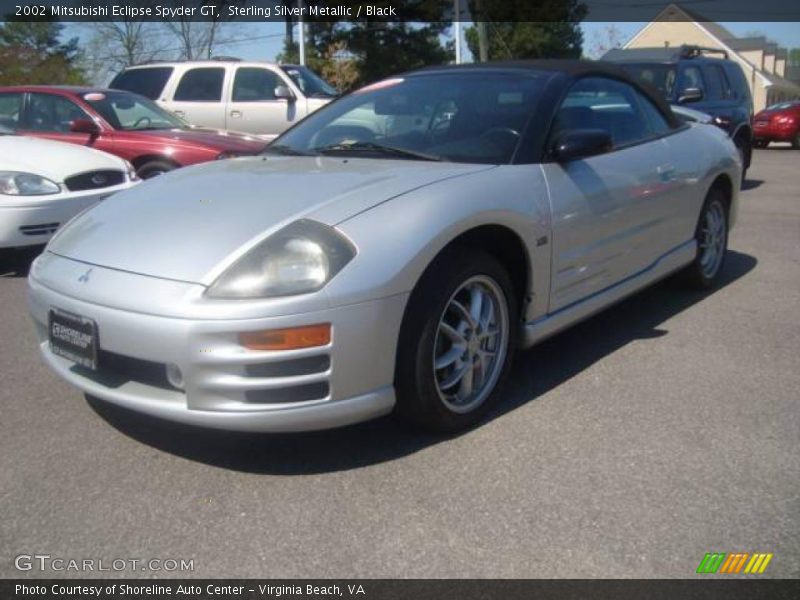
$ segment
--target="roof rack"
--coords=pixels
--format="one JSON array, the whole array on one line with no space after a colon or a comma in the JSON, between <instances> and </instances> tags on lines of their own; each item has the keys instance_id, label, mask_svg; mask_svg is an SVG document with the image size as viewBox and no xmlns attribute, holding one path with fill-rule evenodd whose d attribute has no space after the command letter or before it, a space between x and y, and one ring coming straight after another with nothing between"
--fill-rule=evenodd
<instances>
[{"instance_id":1,"label":"roof rack","mask_svg":"<svg viewBox=\"0 0 800 600\"><path fill-rule=\"evenodd\" d=\"M206 62L210 61L229 62L242 62L241 58L237 57L220 55L221 56L214 56L210 58L192 59L155 59L139 62L132 66L152 65L161 64L175 64L191 62Z\"/></svg>"},{"instance_id":2,"label":"roof rack","mask_svg":"<svg viewBox=\"0 0 800 600\"><path fill-rule=\"evenodd\" d=\"M716 48L693 45L682 45L680 48L680 58L692 58L704 55L705 54L721 54L725 59L729 58L727 51Z\"/></svg>"}]
</instances>

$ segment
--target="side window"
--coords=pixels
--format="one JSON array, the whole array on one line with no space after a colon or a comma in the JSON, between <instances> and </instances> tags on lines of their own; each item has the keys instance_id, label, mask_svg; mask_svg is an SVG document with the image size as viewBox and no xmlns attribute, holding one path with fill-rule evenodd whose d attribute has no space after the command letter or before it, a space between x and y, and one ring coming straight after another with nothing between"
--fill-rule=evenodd
<instances>
[{"instance_id":1,"label":"side window","mask_svg":"<svg viewBox=\"0 0 800 600\"><path fill-rule=\"evenodd\" d=\"M711 64L705 67L705 78L707 85L709 98L715 100L720 100L729 99L731 96L730 86L722 68L718 65Z\"/></svg>"},{"instance_id":2,"label":"side window","mask_svg":"<svg viewBox=\"0 0 800 600\"><path fill-rule=\"evenodd\" d=\"M271 70L255 67L242 67L237 69L233 85L232 98L232 102L250 102L275 100L275 88L283 83L279 76Z\"/></svg>"},{"instance_id":3,"label":"side window","mask_svg":"<svg viewBox=\"0 0 800 600\"><path fill-rule=\"evenodd\" d=\"M149 67L143 68L131 69L120 73L113 79L109 87L133 92L154 100L158 99L162 92L173 71L173 67Z\"/></svg>"},{"instance_id":4,"label":"side window","mask_svg":"<svg viewBox=\"0 0 800 600\"><path fill-rule=\"evenodd\" d=\"M38 93L31 93L28 114L28 126L31 130L51 132L69 132L72 120L89 118L85 111L72 101L62 96Z\"/></svg>"},{"instance_id":5,"label":"side window","mask_svg":"<svg viewBox=\"0 0 800 600\"><path fill-rule=\"evenodd\" d=\"M706 93L706 87L699 67L695 66L688 66L683 70L682 77L681 89L697 88Z\"/></svg>"},{"instance_id":6,"label":"side window","mask_svg":"<svg viewBox=\"0 0 800 600\"><path fill-rule=\"evenodd\" d=\"M552 136L571 129L602 129L610 134L615 147L625 146L652 137L651 128L639 105L636 90L627 84L611 79L599 77L588 77L580 80L573 85L563 102L555 118Z\"/></svg>"},{"instance_id":7,"label":"side window","mask_svg":"<svg viewBox=\"0 0 800 600\"><path fill-rule=\"evenodd\" d=\"M663 135L671 131L671 127L667 120L656 106L646 97L637 93L639 104L653 135L658 136Z\"/></svg>"},{"instance_id":8,"label":"side window","mask_svg":"<svg viewBox=\"0 0 800 600\"><path fill-rule=\"evenodd\" d=\"M22 110L23 93L4 93L0 95L0 128L4 128L13 131L19 127L19 122Z\"/></svg>"},{"instance_id":9,"label":"side window","mask_svg":"<svg viewBox=\"0 0 800 600\"><path fill-rule=\"evenodd\" d=\"M174 101L199 102L217 102L222 100L222 90L225 72L224 68L213 67L191 68L182 76L174 95Z\"/></svg>"}]
</instances>

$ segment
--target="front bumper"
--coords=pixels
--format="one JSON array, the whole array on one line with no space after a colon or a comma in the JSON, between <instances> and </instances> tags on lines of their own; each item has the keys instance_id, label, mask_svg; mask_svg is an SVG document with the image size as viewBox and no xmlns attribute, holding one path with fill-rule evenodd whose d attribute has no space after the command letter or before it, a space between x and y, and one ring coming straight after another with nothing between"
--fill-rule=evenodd
<instances>
[{"instance_id":1,"label":"front bumper","mask_svg":"<svg viewBox=\"0 0 800 600\"><path fill-rule=\"evenodd\" d=\"M790 142L794 140L797 135L799 130L797 126L791 124L781 125L769 123L767 125L757 121L754 124L754 131L753 136L756 141L783 142Z\"/></svg>"},{"instance_id":2,"label":"front bumper","mask_svg":"<svg viewBox=\"0 0 800 600\"><path fill-rule=\"evenodd\" d=\"M56 373L86 393L127 408L177 422L228 430L282 432L326 429L362 421L389 413L395 404L393 381L396 342L407 294L300 314L235 319L236 305L233 301L230 318L214 319L155 315L158 310L143 312L109 306L105 298L99 295L100 302L75 297L75 286L56 291L47 277L38 280L35 267L29 279L29 302L44 360ZM91 318L96 322L101 364L96 372L80 367L50 352L47 336L48 311L53 307ZM326 346L290 351L253 351L239 345L238 336L241 332L309 325L324 322L332 323L332 341ZM116 278L115 289L125 289L124 279L133 280L142 298L173 299L182 294L196 293L197 286L94 267L90 279ZM58 258L48 266L70 281L88 269L86 264ZM168 363L179 367L184 384L176 389L164 374Z\"/></svg>"},{"instance_id":3,"label":"front bumper","mask_svg":"<svg viewBox=\"0 0 800 600\"><path fill-rule=\"evenodd\" d=\"M132 186L136 182L128 182L124 184L104 189L78 192L66 192L50 196L32 196L26 197L0 196L0 248L17 247L44 244L52 237L57 230L73 217L85 209L113 194Z\"/></svg>"}]
</instances>

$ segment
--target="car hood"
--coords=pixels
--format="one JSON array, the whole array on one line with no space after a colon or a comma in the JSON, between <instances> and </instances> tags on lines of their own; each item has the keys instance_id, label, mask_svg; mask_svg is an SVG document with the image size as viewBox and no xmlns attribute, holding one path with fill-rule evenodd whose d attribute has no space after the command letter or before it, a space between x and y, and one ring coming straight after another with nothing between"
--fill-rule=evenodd
<instances>
[{"instance_id":1,"label":"car hood","mask_svg":"<svg viewBox=\"0 0 800 600\"><path fill-rule=\"evenodd\" d=\"M291 157L265 156L219 161L177 170L115 195L74 220L54 237L47 249L55 254L96 265L168 279L210 285L221 271L245 250L273 232L299 218L307 218L333 225L389 199L438 181L492 168L492 166L398 160L318 157Z\"/></svg>"},{"instance_id":2,"label":"car hood","mask_svg":"<svg viewBox=\"0 0 800 600\"><path fill-rule=\"evenodd\" d=\"M173 140L185 144L199 145L216 149L220 151L228 151L246 154L254 154L259 152L265 147L266 143L254 136L237 132L204 128L193 128L184 129L156 130L143 130L134 132L140 135L150 136L165 140Z\"/></svg>"},{"instance_id":3,"label":"car hood","mask_svg":"<svg viewBox=\"0 0 800 600\"><path fill-rule=\"evenodd\" d=\"M73 144L23 136L3 135L0 140L0 170L17 171L33 173L59 183L63 182L65 178L88 171L105 169L126 170L125 163L119 158L101 151Z\"/></svg>"}]
</instances>

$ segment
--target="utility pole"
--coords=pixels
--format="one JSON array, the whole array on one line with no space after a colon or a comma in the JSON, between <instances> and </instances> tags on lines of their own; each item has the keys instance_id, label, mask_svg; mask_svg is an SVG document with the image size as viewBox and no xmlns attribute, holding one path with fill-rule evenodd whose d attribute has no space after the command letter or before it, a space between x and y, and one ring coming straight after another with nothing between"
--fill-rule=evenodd
<instances>
[{"instance_id":1,"label":"utility pole","mask_svg":"<svg viewBox=\"0 0 800 600\"><path fill-rule=\"evenodd\" d=\"M479 46L479 62L488 62L488 39L484 8L482 0L475 0L475 11L477 14L472 17L477 19L475 24L477 29Z\"/></svg>"},{"instance_id":2,"label":"utility pole","mask_svg":"<svg viewBox=\"0 0 800 600\"><path fill-rule=\"evenodd\" d=\"M298 6L300 10L298 18L299 30L299 59L300 65L306 65L305 54L305 26L303 16L304 4L304 0L298 0Z\"/></svg>"},{"instance_id":3,"label":"utility pole","mask_svg":"<svg viewBox=\"0 0 800 600\"><path fill-rule=\"evenodd\" d=\"M455 43L455 58L456 64L462 64L462 36L460 16L460 0L454 0L454 21Z\"/></svg>"}]
</instances>

